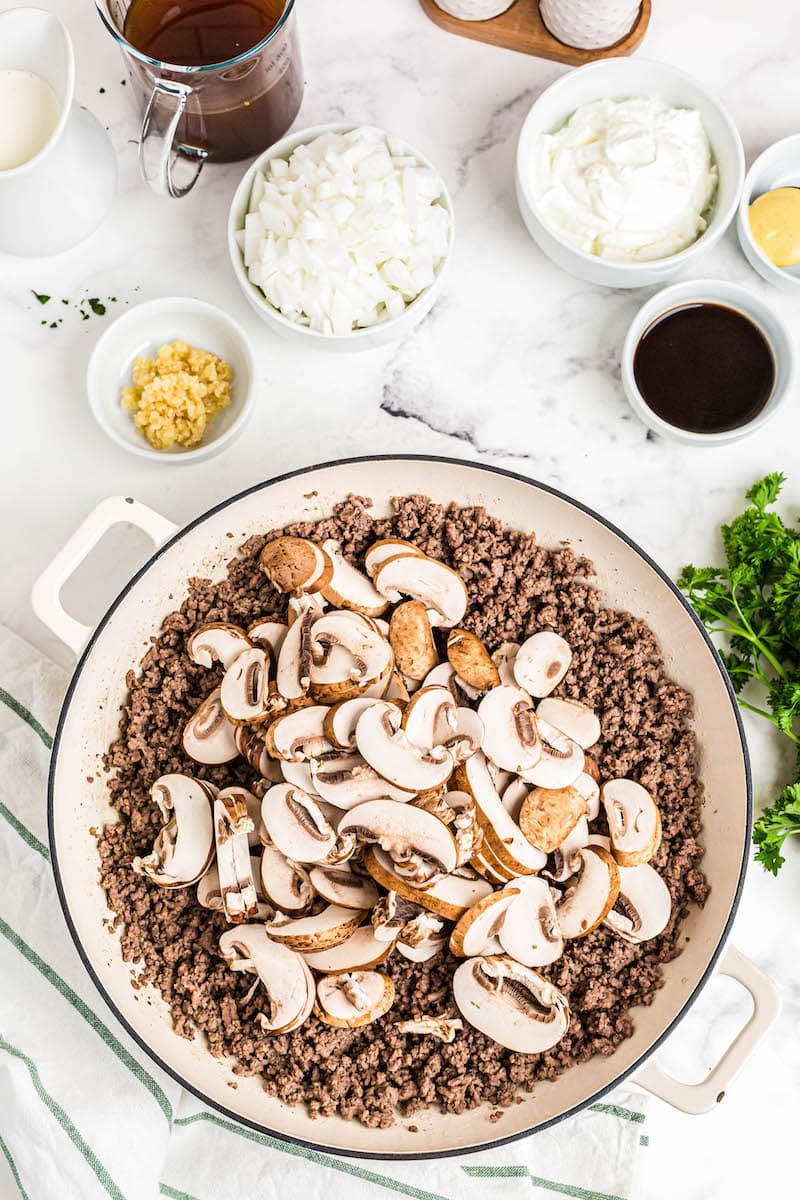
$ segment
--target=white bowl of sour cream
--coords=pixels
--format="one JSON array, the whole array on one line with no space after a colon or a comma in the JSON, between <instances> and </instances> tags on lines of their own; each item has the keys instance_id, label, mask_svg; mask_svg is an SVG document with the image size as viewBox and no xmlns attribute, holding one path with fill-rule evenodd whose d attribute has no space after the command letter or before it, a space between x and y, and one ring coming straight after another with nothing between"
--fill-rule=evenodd
<instances>
[{"instance_id":1,"label":"white bowl of sour cream","mask_svg":"<svg viewBox=\"0 0 800 1200\"><path fill-rule=\"evenodd\" d=\"M528 230L543 252L564 270L589 282L612 287L640 287L664 282L720 239L735 214L744 179L744 155L741 139L731 117L712 92L684 72L666 64L642 59L614 58L591 63L562 77L537 98L522 127L516 155L516 189L520 209Z\"/></svg>"}]
</instances>

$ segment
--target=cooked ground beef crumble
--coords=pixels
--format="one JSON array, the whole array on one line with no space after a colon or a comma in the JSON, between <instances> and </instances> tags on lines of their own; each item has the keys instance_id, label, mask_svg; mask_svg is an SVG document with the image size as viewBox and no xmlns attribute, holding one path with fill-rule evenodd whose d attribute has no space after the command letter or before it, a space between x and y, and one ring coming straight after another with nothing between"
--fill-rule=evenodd
<instances>
[{"instance_id":1,"label":"cooked ground beef crumble","mask_svg":"<svg viewBox=\"0 0 800 1200\"><path fill-rule=\"evenodd\" d=\"M632 1007L650 1002L663 981L661 965L678 955L680 926L691 902L703 905L709 889L700 867L702 790L697 780L690 697L666 676L654 635L631 615L604 608L590 563L565 546L552 552L539 547L534 536L507 530L482 508L444 508L418 495L396 500L391 519L374 520L367 500L351 496L327 520L248 539L221 583L192 579L182 608L168 617L137 671L128 672L129 698L122 715L119 738L107 755L110 796L119 819L100 834L101 879L120 932L123 956L134 966L137 982L155 984L170 1008L176 1031L183 1036L205 1035L213 1055L235 1057L240 1075L261 1074L264 1090L290 1104L305 1103L311 1115L335 1113L380 1128L431 1105L456 1113L482 1104L505 1107L521 1092L598 1053L609 1054L633 1031ZM567 942L563 958L541 971L567 996L572 1014L569 1032L551 1051L534 1057L508 1051L466 1024L451 1046L427 1036L399 1034L393 1023L424 1015L457 1016L449 982L458 963L446 950L422 965L393 955L384 966L396 986L396 1002L385 1018L358 1030L330 1028L313 1016L296 1032L273 1038L257 1025L258 991L245 1003L253 979L229 971L217 950L225 918L198 905L195 887L172 891L159 888L130 870L133 857L150 851L162 820L148 790L160 774L182 771L218 784L253 785L253 771L241 760L219 767L199 767L181 752L181 728L222 674L194 665L184 650L187 637L203 621L231 621L245 626L262 617L284 614L286 605L258 567L259 551L278 532L292 532L318 540L334 536L354 562L376 537L406 538L462 574L471 603L464 624L494 649L504 640L520 641L542 628L560 632L573 647L573 665L556 694L583 700L601 715L603 737L593 751L603 778L631 776L653 791L661 812L664 836L653 863L668 884L673 904L671 921L661 936L641 946L630 945L602 927L585 939Z\"/></svg>"}]
</instances>

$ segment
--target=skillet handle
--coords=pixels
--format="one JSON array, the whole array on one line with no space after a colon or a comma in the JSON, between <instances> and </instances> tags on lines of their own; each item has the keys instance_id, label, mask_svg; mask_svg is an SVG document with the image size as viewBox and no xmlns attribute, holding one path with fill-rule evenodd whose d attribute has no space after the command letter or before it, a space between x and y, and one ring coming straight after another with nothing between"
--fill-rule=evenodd
<instances>
[{"instance_id":1,"label":"skillet handle","mask_svg":"<svg viewBox=\"0 0 800 1200\"><path fill-rule=\"evenodd\" d=\"M65 583L109 529L118 524L130 524L144 531L157 547L174 534L179 527L153 510L129 497L115 496L104 499L93 509L35 582L31 597L34 611L41 621L58 637L78 655L92 632L91 626L85 625L69 615L61 604L60 595Z\"/></svg>"},{"instance_id":2,"label":"skillet handle","mask_svg":"<svg viewBox=\"0 0 800 1200\"><path fill-rule=\"evenodd\" d=\"M719 973L734 979L748 991L753 1001L753 1013L707 1076L698 1084L687 1084L674 1078L654 1061L649 1062L633 1076L633 1082L685 1113L695 1115L711 1111L725 1096L729 1086L778 1017L781 1007L780 995L774 983L750 960L734 947L729 944L717 969Z\"/></svg>"}]
</instances>

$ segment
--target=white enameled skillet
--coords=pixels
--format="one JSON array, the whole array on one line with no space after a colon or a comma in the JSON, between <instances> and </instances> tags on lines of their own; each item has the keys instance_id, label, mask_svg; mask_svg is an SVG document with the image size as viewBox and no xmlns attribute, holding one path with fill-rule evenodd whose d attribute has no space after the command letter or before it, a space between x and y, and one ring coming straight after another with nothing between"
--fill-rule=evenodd
<instances>
[{"instance_id":1,"label":"white enameled skillet","mask_svg":"<svg viewBox=\"0 0 800 1200\"><path fill-rule=\"evenodd\" d=\"M182 529L129 498L106 499L90 515L37 582L32 599L39 617L80 656L57 725L49 784L49 826L53 868L67 924L87 970L104 999L135 1040L164 1069L207 1104L257 1130L320 1149L358 1156L390 1158L437 1156L483 1148L547 1127L593 1102L626 1076L688 1112L705 1111L716 1103L777 1014L779 1003L771 981L727 943L750 852L751 793L748 758L737 707L721 663L701 626L669 579L623 533L583 506L548 487L513 474L473 463L423 457L382 456L342 461L291 473L256 486L211 509ZM131 988L131 967L122 961L118 939L103 924L108 912L98 880L98 857L92 830L112 818L100 760L116 733L128 669L137 663L162 620L179 602L190 576L222 576L233 545L258 530L328 515L333 504L351 492L372 497L377 510L388 511L391 496L417 492L444 503L480 504L512 527L535 532L542 545L555 546L564 539L593 561L609 604L645 618L659 639L669 673L694 696L701 776L706 789L704 868L712 888L704 909L692 908L682 930L683 954L664 967L665 983L650 1006L634 1009L635 1033L612 1054L576 1066L505 1112L500 1125L490 1124L486 1108L458 1116L426 1111L414 1115L414 1133L401 1120L391 1129L372 1129L335 1117L310 1119L305 1112L265 1095L257 1079L235 1078L229 1064L213 1059L200 1038L188 1042L173 1032L167 1007L156 992ZM691 1087L668 1077L651 1056L687 1011L715 970L737 978L753 996L754 1014L708 1077ZM59 597L62 585L109 527L126 522L145 530L157 548L92 631L64 612Z\"/></svg>"}]
</instances>

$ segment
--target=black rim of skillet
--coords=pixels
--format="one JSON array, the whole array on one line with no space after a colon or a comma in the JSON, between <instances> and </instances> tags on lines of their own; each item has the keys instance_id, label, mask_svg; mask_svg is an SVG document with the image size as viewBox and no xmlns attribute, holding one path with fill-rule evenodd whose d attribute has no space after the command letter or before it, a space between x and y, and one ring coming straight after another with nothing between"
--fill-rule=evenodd
<instances>
[{"instance_id":1,"label":"black rim of skillet","mask_svg":"<svg viewBox=\"0 0 800 1200\"><path fill-rule=\"evenodd\" d=\"M446 456L415 454L381 454L343 458L287 472L252 486L219 503L184 526L156 550L119 593L97 625L78 660L63 703L53 743L48 782L47 812L49 842L54 879L65 921L83 965L107 1006L134 1041L163 1071L203 1103L231 1120L260 1134L335 1157L372 1160L409 1161L444 1158L480 1152L511 1143L552 1127L601 1099L640 1068L655 1053L682 1020L711 977L727 941L740 901L748 863L753 810L751 765L740 712L727 672L704 626L676 585L647 553L614 524L585 505L553 487L503 468ZM570 504L608 529L644 560L679 601L705 641L726 688L737 725L745 770L746 790L746 836L736 889L725 924L703 974L675 1017L641 1056L613 1080L562 1113L520 1132L463 1148L407 1153L384 1153L332 1147L294 1136L241 1116L203 1093L162 1060L120 1012L90 962L72 920L58 862L53 819L56 763L75 688L98 638L121 602L158 560L189 531L237 501L281 482L322 470L369 462L406 461L440 463L513 479Z\"/></svg>"}]
</instances>

